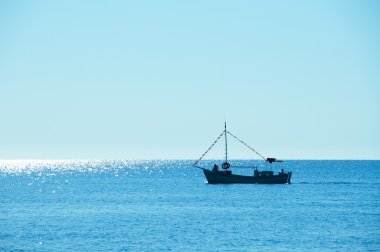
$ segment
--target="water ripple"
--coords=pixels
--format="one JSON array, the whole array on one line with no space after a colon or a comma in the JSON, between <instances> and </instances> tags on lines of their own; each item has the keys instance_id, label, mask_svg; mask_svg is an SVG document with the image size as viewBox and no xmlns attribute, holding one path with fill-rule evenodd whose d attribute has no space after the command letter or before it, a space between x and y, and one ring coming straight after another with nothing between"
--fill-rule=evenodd
<instances>
[{"instance_id":1,"label":"water ripple","mask_svg":"<svg viewBox=\"0 0 380 252\"><path fill-rule=\"evenodd\" d=\"M191 167L191 161L187 161L157 160L88 160L4 160L0 161L0 174L7 175L43 174L46 175L55 175L65 173L113 173L117 175L124 174L122 175L143 174L145 173L150 174L156 173L160 174L168 170L174 170L179 165L183 167Z\"/></svg>"}]
</instances>

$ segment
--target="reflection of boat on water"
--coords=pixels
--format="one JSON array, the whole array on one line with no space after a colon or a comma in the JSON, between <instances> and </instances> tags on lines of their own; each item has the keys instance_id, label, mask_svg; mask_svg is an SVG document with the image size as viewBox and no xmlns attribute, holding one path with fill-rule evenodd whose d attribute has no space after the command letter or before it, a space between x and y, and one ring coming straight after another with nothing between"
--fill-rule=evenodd
<instances>
[{"instance_id":1,"label":"reflection of boat on water","mask_svg":"<svg viewBox=\"0 0 380 252\"><path fill-rule=\"evenodd\" d=\"M195 167L203 170L205 176L209 184L220 183L237 183L260 184L281 184L290 183L292 172L286 172L282 169L279 173L275 174L272 170L260 171L255 167L249 167L254 168L254 172L252 176L233 174L231 170L234 166L229 163L227 157L227 133L251 150L261 157L264 161L270 164L278 162L283 162L282 160L278 160L274 158L265 158L252 148L244 142L236 137L228 131L226 129L226 122L224 130L209 148L193 165ZM225 139L225 159L222 165L222 169L220 170L218 165L214 163L214 166L212 170L207 169L200 166L198 164L212 148L219 140L223 135Z\"/></svg>"}]
</instances>

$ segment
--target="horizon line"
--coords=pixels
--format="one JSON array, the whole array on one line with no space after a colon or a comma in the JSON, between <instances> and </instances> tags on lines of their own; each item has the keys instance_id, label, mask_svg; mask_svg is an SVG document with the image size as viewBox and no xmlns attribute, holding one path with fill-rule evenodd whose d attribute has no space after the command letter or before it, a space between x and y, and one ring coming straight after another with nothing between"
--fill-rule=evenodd
<instances>
[{"instance_id":1,"label":"horizon line","mask_svg":"<svg viewBox=\"0 0 380 252\"><path fill-rule=\"evenodd\" d=\"M86 159L78 158L80 159L70 158L65 159L55 158L42 158L38 159L0 159L0 162L6 161L4 162L20 161L24 162L31 161L187 161L198 160L196 159L180 159L182 158L174 159L161 159L157 158L151 159L98 159L94 158L90 159ZM380 161L380 159L364 158L366 159L344 159L340 158L334 159L309 158L293 159L285 159L281 158L281 160L286 161ZM264 161L266 160L258 159L252 159L242 158L240 159L228 159L234 161L238 160L249 161L249 160L256 161ZM222 160L224 159L202 159L202 161L209 161Z\"/></svg>"}]
</instances>

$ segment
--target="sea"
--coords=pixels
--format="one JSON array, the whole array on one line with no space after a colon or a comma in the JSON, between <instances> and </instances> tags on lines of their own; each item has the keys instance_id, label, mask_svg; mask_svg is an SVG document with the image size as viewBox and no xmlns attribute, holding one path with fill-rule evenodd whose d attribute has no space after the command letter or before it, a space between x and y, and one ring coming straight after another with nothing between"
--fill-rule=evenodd
<instances>
[{"instance_id":1,"label":"sea","mask_svg":"<svg viewBox=\"0 0 380 252\"><path fill-rule=\"evenodd\" d=\"M111 160L47 160L43 161L33 160L11 161L0 161L0 251L380 251L380 161L320 160L292 160L274 165L270 168L276 172L282 169L293 172L291 184L264 185L260 184L207 184L203 171L192 167L193 160L161 160L139 161ZM261 169L266 168L257 161L235 160L241 166L255 166ZM202 164L211 168L215 160L207 160ZM232 171L252 174L252 168Z\"/></svg>"}]
</instances>

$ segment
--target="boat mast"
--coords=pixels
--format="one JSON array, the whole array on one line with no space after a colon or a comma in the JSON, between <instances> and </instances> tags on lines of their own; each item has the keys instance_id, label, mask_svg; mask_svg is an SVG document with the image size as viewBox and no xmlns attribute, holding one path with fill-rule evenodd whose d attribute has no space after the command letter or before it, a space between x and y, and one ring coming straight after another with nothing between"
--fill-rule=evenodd
<instances>
[{"instance_id":1,"label":"boat mast","mask_svg":"<svg viewBox=\"0 0 380 252\"><path fill-rule=\"evenodd\" d=\"M225 127L224 131L225 139L225 163L227 163L227 136L226 125L226 121L225 123Z\"/></svg>"}]
</instances>

